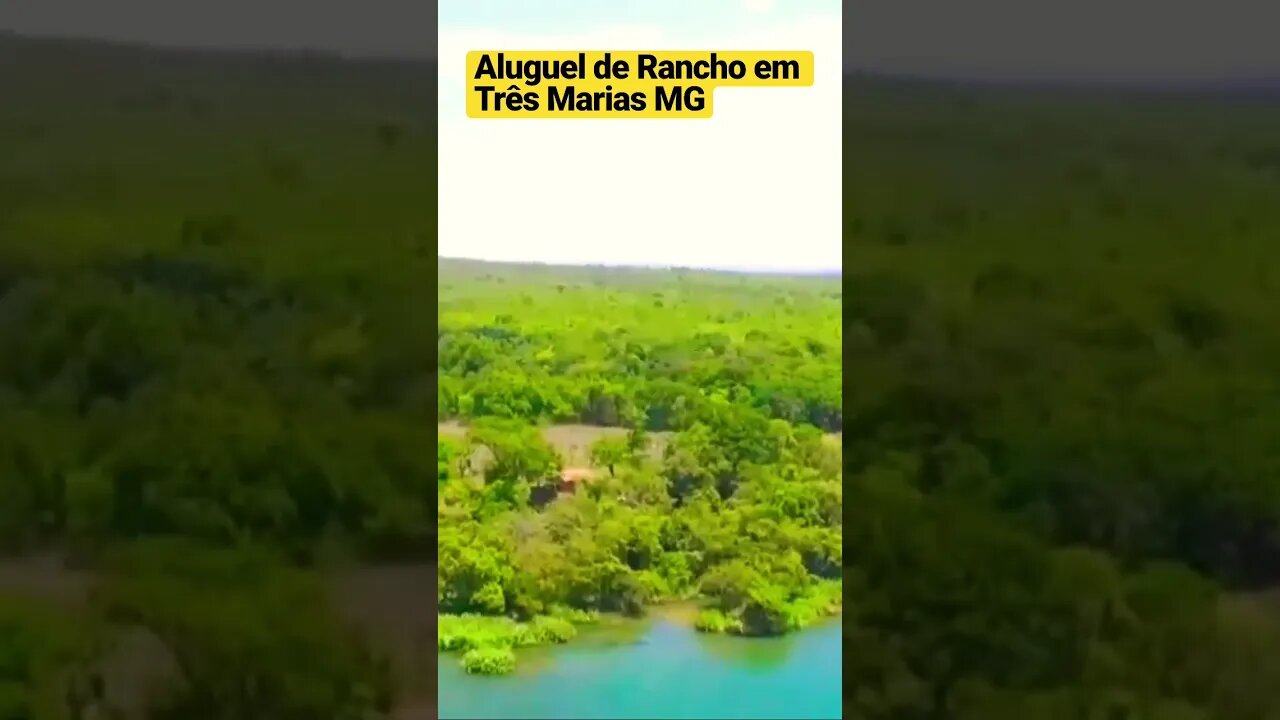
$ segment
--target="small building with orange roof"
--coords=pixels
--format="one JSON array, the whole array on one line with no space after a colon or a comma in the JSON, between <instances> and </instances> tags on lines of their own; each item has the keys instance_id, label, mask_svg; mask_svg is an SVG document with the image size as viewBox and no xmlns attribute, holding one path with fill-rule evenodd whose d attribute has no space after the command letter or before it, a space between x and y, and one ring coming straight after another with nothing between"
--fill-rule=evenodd
<instances>
[{"instance_id":1,"label":"small building with orange roof","mask_svg":"<svg viewBox=\"0 0 1280 720\"><path fill-rule=\"evenodd\" d=\"M596 476L595 471L589 468L579 467L567 467L562 469L558 489L562 493L571 493L576 492L578 486L582 483L590 480Z\"/></svg>"}]
</instances>

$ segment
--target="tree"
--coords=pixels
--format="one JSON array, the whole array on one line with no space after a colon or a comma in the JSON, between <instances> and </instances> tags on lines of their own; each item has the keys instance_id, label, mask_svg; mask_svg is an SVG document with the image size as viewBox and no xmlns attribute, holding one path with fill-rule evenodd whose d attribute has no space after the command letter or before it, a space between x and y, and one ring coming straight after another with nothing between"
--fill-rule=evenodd
<instances>
[{"instance_id":1,"label":"tree","mask_svg":"<svg viewBox=\"0 0 1280 720\"><path fill-rule=\"evenodd\" d=\"M607 468L610 476L616 476L616 467L624 462L628 462L631 456L631 451L626 439L605 436L594 442L590 451L591 462L594 466Z\"/></svg>"},{"instance_id":2,"label":"tree","mask_svg":"<svg viewBox=\"0 0 1280 720\"><path fill-rule=\"evenodd\" d=\"M536 428L525 425L517 421L490 419L478 422L470 428L468 438L469 448L482 447L491 454L491 460L484 470L486 485L492 488L491 498L501 506L518 506L526 503L531 489L553 484L558 481L561 465L560 458L541 436Z\"/></svg>"},{"instance_id":3,"label":"tree","mask_svg":"<svg viewBox=\"0 0 1280 720\"><path fill-rule=\"evenodd\" d=\"M388 711L392 692L387 665L352 635L326 604L321 586L312 578L273 559L269 553L253 549L221 550L181 541L149 541L115 552L110 562L116 574L100 600L110 617L146 628L156 635L176 659L180 678L151 707L151 717L220 720L249 717L302 717L365 718L370 711Z\"/></svg>"}]
</instances>

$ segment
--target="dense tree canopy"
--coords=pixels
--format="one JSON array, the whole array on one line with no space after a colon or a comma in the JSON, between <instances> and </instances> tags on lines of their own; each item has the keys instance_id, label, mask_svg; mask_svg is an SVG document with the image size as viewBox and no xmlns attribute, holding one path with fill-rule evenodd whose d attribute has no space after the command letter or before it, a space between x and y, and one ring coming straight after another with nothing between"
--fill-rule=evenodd
<instances>
[{"instance_id":1,"label":"dense tree canopy","mask_svg":"<svg viewBox=\"0 0 1280 720\"><path fill-rule=\"evenodd\" d=\"M434 226L435 142L421 113L433 67L410 63L348 63L332 59L189 53L0 36L0 412L0 717L11 720L71 720L78 709L129 704L156 718L299 720L378 717L398 692L381 657L329 603L327 558L429 563L436 549L428 464L433 435ZM159 644L162 686L143 692L105 669L135 665L128 638L143 629ZM29 570L24 558L47 553L62 555L70 568ZM83 651L78 629L100 628ZM81 569L94 592L79 591Z\"/></svg>"},{"instance_id":2,"label":"dense tree canopy","mask_svg":"<svg viewBox=\"0 0 1280 720\"><path fill-rule=\"evenodd\" d=\"M711 411L711 402L725 399L725 413L751 409L761 415L835 432L841 429L840 282L830 278L778 278L702 274L677 270L662 276L647 271L584 271L566 276L557 270L450 263L441 271L438 406L442 417L503 417L535 422L577 422L607 426L640 426L652 431L679 430Z\"/></svg>"},{"instance_id":3,"label":"dense tree canopy","mask_svg":"<svg viewBox=\"0 0 1280 720\"><path fill-rule=\"evenodd\" d=\"M1149 93L1138 97L1089 90L981 88L859 80L845 92L845 349L846 577L845 716L864 720L930 718L1279 718L1280 616L1255 593L1280 582L1280 325L1274 286L1280 265L1280 178L1271 159L1280 140L1280 105L1251 98Z\"/></svg>"},{"instance_id":4,"label":"dense tree canopy","mask_svg":"<svg viewBox=\"0 0 1280 720\"><path fill-rule=\"evenodd\" d=\"M443 614L515 617L526 622L598 612L642 613L647 605L697 597L704 607L698 625L708 630L770 635L799 628L839 609L841 582L842 471L838 443L821 431L840 427L839 284L830 278L768 278L673 271L574 270L442 261L440 281L441 418L467 424L463 441L442 437L439 447L439 606ZM537 425L559 421L627 428L624 434L597 433L580 460L596 470L571 492L563 492L564 449L550 446ZM520 640L475 620L469 626L479 636L456 647ZM589 301L595 312L573 311Z\"/></svg>"},{"instance_id":5,"label":"dense tree canopy","mask_svg":"<svg viewBox=\"0 0 1280 720\"><path fill-rule=\"evenodd\" d=\"M844 626L845 716L865 720L1131 719L1278 720L1280 629L1273 589L1280 583L1280 251L1280 108L1257 99L962 88L860 81L845 94L845 278L503 266L438 260L430 200L436 183L429 65L192 54L0 38L0 563L52 550L93 577L94 593L53 602L4 589L0 598L0 720L62 720L115 697L114 676L102 671L127 630L146 629L174 662L172 678L141 703L150 717L303 719L382 716L401 690L384 658L331 607L322 572L333 560L439 562L439 644L476 672L508 671L522 645L566 641L601 612L637 613L668 599L696 600L701 630L751 634L791 632L839 608ZM564 425L589 426L575 447L547 439ZM591 475L565 492L561 471L586 465ZM437 492L427 485L431 443L437 443Z\"/></svg>"}]
</instances>

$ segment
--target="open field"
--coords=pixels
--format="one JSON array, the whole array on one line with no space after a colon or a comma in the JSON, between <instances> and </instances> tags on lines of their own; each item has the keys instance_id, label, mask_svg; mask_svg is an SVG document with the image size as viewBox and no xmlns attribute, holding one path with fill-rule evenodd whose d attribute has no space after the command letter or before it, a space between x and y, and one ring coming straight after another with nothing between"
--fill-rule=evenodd
<instances>
[{"instance_id":1,"label":"open field","mask_svg":"<svg viewBox=\"0 0 1280 720\"><path fill-rule=\"evenodd\" d=\"M593 443L602 438L624 438L627 432L627 428L590 426L586 425L571 424L547 426L541 429L542 437L564 457L566 467L590 467L590 449ZM441 436L462 439L466 436L466 424L455 421L438 424L438 432ZM655 459L660 458L668 433L655 433L651 438L651 457ZM482 462L486 454L482 448L477 450L475 462Z\"/></svg>"}]
</instances>

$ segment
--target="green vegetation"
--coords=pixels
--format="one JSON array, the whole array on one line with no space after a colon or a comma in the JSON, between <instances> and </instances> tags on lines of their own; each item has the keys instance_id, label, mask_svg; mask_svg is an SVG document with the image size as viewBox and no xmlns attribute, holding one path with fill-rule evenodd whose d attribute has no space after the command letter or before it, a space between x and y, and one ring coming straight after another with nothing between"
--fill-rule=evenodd
<instances>
[{"instance_id":1,"label":"green vegetation","mask_svg":"<svg viewBox=\"0 0 1280 720\"><path fill-rule=\"evenodd\" d=\"M331 565L434 561L439 527L441 644L458 648L472 672L509 671L514 647L566 641L601 612L638 612L659 601L700 595L753 632L781 632L807 619L810 598L840 578L840 453L821 438L841 425L839 286L837 279L755 279L729 275L491 267L439 262L434 255L435 138L429 135L433 66L153 51L5 38L0 80L6 96L0 118L0 493L0 552L7 558L55 551L91 578L92 593L74 592L66 612L74 625L104 627L90 659L42 649L14 673L36 673L56 705L37 719L58 718L64 677L74 668L114 665L137 629L159 642L169 671L136 703L151 718L352 717L384 714L406 686L368 639L350 629L323 582ZM572 497L553 497L562 454L543 440L534 425L570 422L632 430L586 450L600 475ZM465 422L468 439L438 444L435 494L429 483L430 426L444 418ZM113 705L137 692L108 673L85 704Z\"/></svg>"},{"instance_id":2,"label":"green vegetation","mask_svg":"<svg viewBox=\"0 0 1280 720\"><path fill-rule=\"evenodd\" d=\"M0 597L0 720L24 720L35 717L61 717L58 713L64 709L64 690L69 692L68 698L74 697L74 692L100 692L100 678L92 673L87 662L91 656L94 638L93 634L73 625L67 615L41 606L33 602ZM91 699L87 693L80 701L86 703Z\"/></svg>"},{"instance_id":3,"label":"green vegetation","mask_svg":"<svg viewBox=\"0 0 1280 720\"><path fill-rule=\"evenodd\" d=\"M207 549L184 542L154 541L132 545L106 562L113 580L103 588L102 604L112 620L151 631L175 656L181 680L155 701L152 716L160 718L229 717L307 717L364 718L370 709L389 710L392 682L382 662L370 654L360 640L344 633L313 576L287 567L267 553L241 548L232 551Z\"/></svg>"},{"instance_id":4,"label":"green vegetation","mask_svg":"<svg viewBox=\"0 0 1280 720\"><path fill-rule=\"evenodd\" d=\"M463 438L439 437L439 609L446 614L468 613L537 622L551 609L639 614L654 604L695 597L725 622L699 624L700 629L758 634L783 634L838 611L841 579L842 473L839 448L821 429L840 427L839 286L837 279L752 277L706 273L537 268L442 261L440 272L440 404L467 427ZM589 447L594 473L567 491L560 487L565 461L537 427L555 421L627 427L626 434L600 434ZM511 647L512 630L482 631L475 625L481 647ZM462 649L469 646L445 629L455 627L450 615L441 615L441 649Z\"/></svg>"},{"instance_id":5,"label":"green vegetation","mask_svg":"<svg viewBox=\"0 0 1280 720\"><path fill-rule=\"evenodd\" d=\"M516 659L512 648L564 643L576 636L577 630L573 623L560 617L550 616L538 616L526 623L517 622L508 617L498 616L465 615L440 615L438 619L438 643L440 651L459 651L463 653L461 663L468 672L482 674L503 674L514 670Z\"/></svg>"},{"instance_id":6,"label":"green vegetation","mask_svg":"<svg viewBox=\"0 0 1280 720\"><path fill-rule=\"evenodd\" d=\"M1280 305L1275 300L1280 273L1280 104L1270 99L969 87L858 80L845 94L845 278L846 503L845 717L867 720L1046 718L1274 720L1280 675L1280 617L1254 600L1253 591L1280 583Z\"/></svg>"},{"instance_id":7,"label":"green vegetation","mask_svg":"<svg viewBox=\"0 0 1280 720\"><path fill-rule=\"evenodd\" d=\"M526 623L518 622L508 617L464 614L460 615L441 615L438 630L439 649L444 651L476 649L482 647L523 647L566 642L574 637L577 631L573 623L558 616L538 616Z\"/></svg>"},{"instance_id":8,"label":"green vegetation","mask_svg":"<svg viewBox=\"0 0 1280 720\"><path fill-rule=\"evenodd\" d=\"M509 673L514 670L516 661L514 652L508 647L500 647L486 646L467 651L462 658L462 663L467 672L476 674L497 675Z\"/></svg>"},{"instance_id":9,"label":"green vegetation","mask_svg":"<svg viewBox=\"0 0 1280 720\"><path fill-rule=\"evenodd\" d=\"M380 717L400 698L382 649L372 649L330 599L328 565L430 562L435 556L429 461L434 356L434 218L435 168L430 65L175 52L0 36L0 385L0 576L15 558L57 552L90 577L88 591L18 575L0 594L30 596L39 608L52 592L68 619L55 623L0 602L0 718L58 720L128 704L147 717L192 720ZM68 650L64 630L98 625L104 628L90 660ZM116 677L138 663L157 666L155 689ZM142 628L164 651L136 656L129 634ZM127 668L92 678L76 667Z\"/></svg>"},{"instance_id":10,"label":"green vegetation","mask_svg":"<svg viewBox=\"0 0 1280 720\"><path fill-rule=\"evenodd\" d=\"M460 263L442 267L440 278L438 407L442 418L496 417L535 422L575 422L605 426L639 426L651 431L685 430L717 413L711 403L722 401L763 416L838 433L842 423L840 328L841 290L838 279L741 277L676 270L671 272L586 270L568 275L554 268L498 268Z\"/></svg>"},{"instance_id":11,"label":"green vegetation","mask_svg":"<svg viewBox=\"0 0 1280 720\"><path fill-rule=\"evenodd\" d=\"M1280 106L1264 101L934 87L860 81L846 106L845 280L437 263L431 201L436 185L429 65L171 53L0 37L0 455L0 563L55 552L91 579L88 592L61 577L14 591L6 563L0 602L0 719L67 720L121 701L115 655L139 629L159 643L173 668L140 697L141 718L384 718L406 687L386 656L340 614L323 579L331 565L439 561L439 641L473 672L510 672L519 647L566 641L601 612L639 613L666 600L697 600L701 630L750 634L787 632L839 610L844 628L845 716L862 720L1070 718L1277 720L1280 618L1261 597L1280 584L1280 249ZM594 475L560 491L568 450L544 439L548 424L622 428L583 448ZM438 439L436 485L431 493L428 448Z\"/></svg>"}]
</instances>

